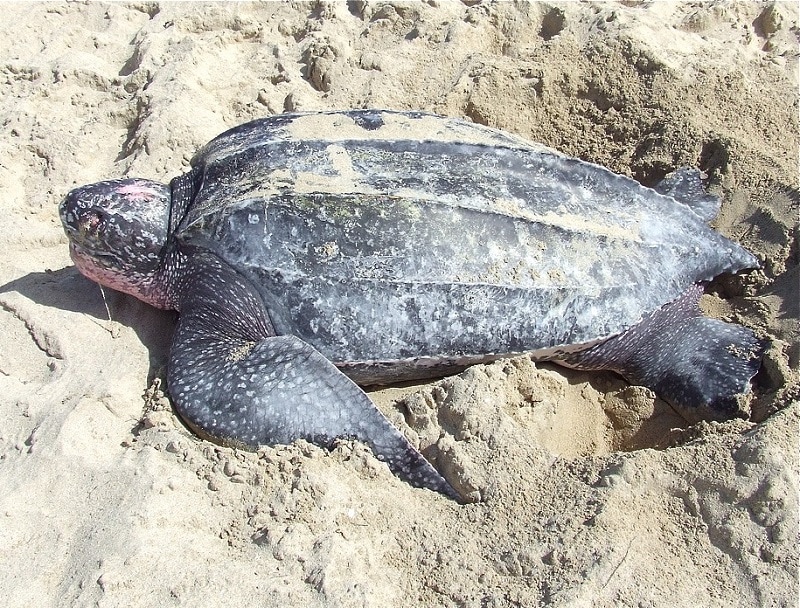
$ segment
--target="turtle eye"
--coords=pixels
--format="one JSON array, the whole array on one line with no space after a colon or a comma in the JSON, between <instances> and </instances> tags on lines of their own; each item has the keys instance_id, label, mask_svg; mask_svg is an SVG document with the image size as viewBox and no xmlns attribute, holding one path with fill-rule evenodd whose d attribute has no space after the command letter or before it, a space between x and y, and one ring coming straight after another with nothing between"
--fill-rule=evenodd
<instances>
[{"instance_id":1,"label":"turtle eye","mask_svg":"<svg viewBox=\"0 0 800 608\"><path fill-rule=\"evenodd\" d=\"M84 222L84 226L87 231L95 235L99 230L102 224L106 222L109 216L105 211L98 209L92 209L86 214L86 218Z\"/></svg>"}]
</instances>

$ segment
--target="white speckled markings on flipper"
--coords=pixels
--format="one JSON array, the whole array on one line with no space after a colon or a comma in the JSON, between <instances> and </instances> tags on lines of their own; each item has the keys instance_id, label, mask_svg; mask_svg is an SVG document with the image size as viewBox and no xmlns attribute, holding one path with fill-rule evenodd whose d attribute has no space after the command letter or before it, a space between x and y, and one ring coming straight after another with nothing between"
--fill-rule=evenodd
<instances>
[{"instance_id":1,"label":"white speckled markings on flipper","mask_svg":"<svg viewBox=\"0 0 800 608\"><path fill-rule=\"evenodd\" d=\"M397 476L415 486L440 492L454 499L460 498L450 485L385 417L363 391L314 348L294 336L275 336L262 304L252 287L237 273L209 253L195 253L181 285L180 318L170 357L168 384L177 410L185 421L201 436L252 448L303 439L329 447L336 438L355 438L369 445L380 460L384 460Z\"/></svg>"}]
</instances>

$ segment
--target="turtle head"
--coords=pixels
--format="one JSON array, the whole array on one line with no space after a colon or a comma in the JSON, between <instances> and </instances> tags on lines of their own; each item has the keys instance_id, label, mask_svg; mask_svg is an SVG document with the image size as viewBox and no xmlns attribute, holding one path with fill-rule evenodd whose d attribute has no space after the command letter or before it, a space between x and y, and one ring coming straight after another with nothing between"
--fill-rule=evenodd
<instances>
[{"instance_id":1,"label":"turtle head","mask_svg":"<svg viewBox=\"0 0 800 608\"><path fill-rule=\"evenodd\" d=\"M158 284L169 228L171 189L166 185L142 179L108 180L71 190L60 205L60 216L69 240L71 257L80 273L102 285L130 294L157 307L167 307L163 293Z\"/></svg>"}]
</instances>

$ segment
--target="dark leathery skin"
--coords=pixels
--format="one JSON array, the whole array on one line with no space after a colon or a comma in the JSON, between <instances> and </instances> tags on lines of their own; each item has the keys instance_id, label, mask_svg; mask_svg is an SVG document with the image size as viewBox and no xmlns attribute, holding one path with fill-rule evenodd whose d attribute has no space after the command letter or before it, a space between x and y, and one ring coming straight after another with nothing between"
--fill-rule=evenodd
<instances>
[{"instance_id":1,"label":"dark leathery skin","mask_svg":"<svg viewBox=\"0 0 800 608\"><path fill-rule=\"evenodd\" d=\"M757 266L754 256L706 226L719 201L703 192L698 172L684 169L665 181L660 193L632 180L513 135L477 125L418 112L358 111L282 115L245 123L215 138L193 158L191 171L165 186L143 180L116 180L76 189L62 203L61 214L77 267L87 276L158 306L179 309L180 319L170 357L169 388L180 414L201 436L246 447L305 438L328 446L336 437L354 437L368 444L403 480L456 497L456 491L388 421L351 379L366 384L425 377L519 353L587 368L612 369L691 409L730 415L740 393L746 392L765 346L748 329L699 316L696 285L719 274Z\"/></svg>"}]
</instances>

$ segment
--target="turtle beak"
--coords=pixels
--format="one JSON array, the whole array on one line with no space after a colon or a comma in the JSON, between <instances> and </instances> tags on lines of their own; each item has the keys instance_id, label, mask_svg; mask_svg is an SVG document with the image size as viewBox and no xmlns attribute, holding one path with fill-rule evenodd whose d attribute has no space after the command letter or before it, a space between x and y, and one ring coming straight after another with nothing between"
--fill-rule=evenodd
<instances>
[{"instance_id":1,"label":"turtle beak","mask_svg":"<svg viewBox=\"0 0 800 608\"><path fill-rule=\"evenodd\" d=\"M87 231L87 225L85 210L85 205L81 203L80 189L72 191L64 198L59 207L59 214L64 228L70 239L78 238L79 240ZM93 222L95 230L99 223L100 219L98 216Z\"/></svg>"},{"instance_id":2,"label":"turtle beak","mask_svg":"<svg viewBox=\"0 0 800 608\"><path fill-rule=\"evenodd\" d=\"M71 192L60 205L60 217L71 247L78 245L87 252L91 252L93 243L97 244L99 235L104 222L108 220L108 213L96 208L84 208L79 201L73 200Z\"/></svg>"}]
</instances>

